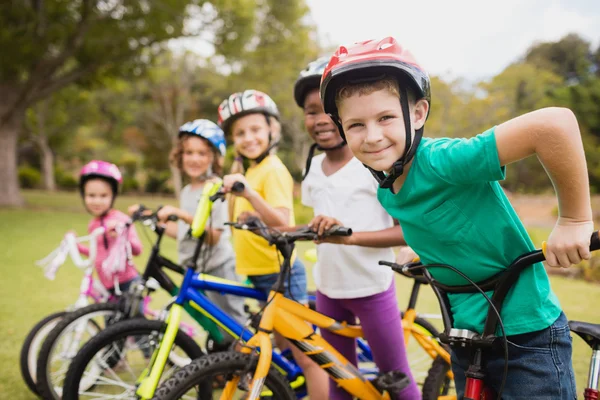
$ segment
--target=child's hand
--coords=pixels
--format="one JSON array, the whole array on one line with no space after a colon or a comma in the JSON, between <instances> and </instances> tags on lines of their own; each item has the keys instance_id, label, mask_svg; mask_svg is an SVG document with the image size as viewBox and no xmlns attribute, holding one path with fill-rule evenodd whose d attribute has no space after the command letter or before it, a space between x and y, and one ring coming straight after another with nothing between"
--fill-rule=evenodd
<instances>
[{"instance_id":1,"label":"child's hand","mask_svg":"<svg viewBox=\"0 0 600 400\"><path fill-rule=\"evenodd\" d=\"M117 237L116 226L120 224L120 222L113 220L108 220L105 225L106 233L111 237Z\"/></svg>"},{"instance_id":2,"label":"child's hand","mask_svg":"<svg viewBox=\"0 0 600 400\"><path fill-rule=\"evenodd\" d=\"M237 219L237 222L241 224L242 224L249 220L247 219L254 218L261 220L260 219L260 214L256 213L258 212L248 211L246 211L241 213L240 214Z\"/></svg>"},{"instance_id":3,"label":"child's hand","mask_svg":"<svg viewBox=\"0 0 600 400\"><path fill-rule=\"evenodd\" d=\"M70 230L65 233L65 238L68 235L72 235L76 237L77 237L77 234L75 230Z\"/></svg>"},{"instance_id":4,"label":"child's hand","mask_svg":"<svg viewBox=\"0 0 600 400\"><path fill-rule=\"evenodd\" d=\"M343 224L338 220L334 218L320 215L313 218L313 219L308 226L320 236L324 235L325 233L334 226L343 226ZM337 244L352 245L352 236L330 236L314 241L318 244L323 243L332 243Z\"/></svg>"},{"instance_id":5,"label":"child's hand","mask_svg":"<svg viewBox=\"0 0 600 400\"><path fill-rule=\"evenodd\" d=\"M249 186L245 177L241 174L231 174L223 177L223 189L225 193L231 193L237 196L240 196L245 198L249 197L252 189ZM239 182L244 183L244 191L240 192L234 192L231 190L234 183Z\"/></svg>"},{"instance_id":6,"label":"child's hand","mask_svg":"<svg viewBox=\"0 0 600 400\"><path fill-rule=\"evenodd\" d=\"M412 262L419 257L409 246L402 246L399 250L396 257L396 263L401 265L406 264Z\"/></svg>"},{"instance_id":7,"label":"child's hand","mask_svg":"<svg viewBox=\"0 0 600 400\"><path fill-rule=\"evenodd\" d=\"M132 216L139 210L140 206L139 204L135 204L128 207L128 215L131 216Z\"/></svg>"},{"instance_id":8,"label":"child's hand","mask_svg":"<svg viewBox=\"0 0 600 400\"><path fill-rule=\"evenodd\" d=\"M173 206L167 205L161 208L156 214L159 221L164 222L166 222L168 218L170 215L174 215L178 217L179 218L181 218L181 210Z\"/></svg>"},{"instance_id":9,"label":"child's hand","mask_svg":"<svg viewBox=\"0 0 600 400\"><path fill-rule=\"evenodd\" d=\"M558 221L548 239L545 253L547 262L549 266L566 268L573 264L577 264L584 259L586 260L590 259L590 252L589 250L590 240L594 227L592 221L574 221L564 218L559 217Z\"/></svg>"}]
</instances>

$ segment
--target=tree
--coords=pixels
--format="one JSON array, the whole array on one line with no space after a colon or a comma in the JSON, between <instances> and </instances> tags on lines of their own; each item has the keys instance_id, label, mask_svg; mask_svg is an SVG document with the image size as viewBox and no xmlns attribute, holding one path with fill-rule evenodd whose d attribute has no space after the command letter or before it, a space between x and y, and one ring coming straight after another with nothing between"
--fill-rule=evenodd
<instances>
[{"instance_id":1,"label":"tree","mask_svg":"<svg viewBox=\"0 0 600 400\"><path fill-rule=\"evenodd\" d=\"M228 82L231 92L247 89L257 89L265 92L275 101L282 115L283 127L283 137L280 146L280 155L292 173L297 177L301 174L310 144L310 139L304 130L302 115L293 98L293 86L301 70L319 55L320 50L313 35L314 28L306 23L306 16L309 10L304 0L291 0L283 2L275 0L265 0L257 4L256 34L248 43L244 51L231 65L233 71Z\"/></svg>"},{"instance_id":2,"label":"tree","mask_svg":"<svg viewBox=\"0 0 600 400\"><path fill-rule=\"evenodd\" d=\"M188 0L136 1L120 0L82 0L72 1L50 0L13 0L0 3L0 25L2 29L0 40L3 55L0 59L0 165L0 205L18 205L23 203L18 189L16 150L18 137L28 108L57 91L73 83L94 84L102 76L135 76L159 52L163 41L186 34L193 35L205 29L212 29L214 41L227 50L242 46L247 35L230 35L224 31L230 24L233 32L244 32L252 20L254 2L240 1L235 4L228 0L216 0L211 3L201 0L195 2L197 7L190 6ZM190 12L199 17L199 23L183 26Z\"/></svg>"},{"instance_id":3,"label":"tree","mask_svg":"<svg viewBox=\"0 0 600 400\"><path fill-rule=\"evenodd\" d=\"M537 44L531 47L525 56L525 61L538 67L550 71L566 80L576 81L589 75L592 64L592 55L590 49L590 43L585 40L576 34L570 33L557 42L546 42Z\"/></svg>"},{"instance_id":4,"label":"tree","mask_svg":"<svg viewBox=\"0 0 600 400\"><path fill-rule=\"evenodd\" d=\"M71 154L67 145L75 135L79 127L85 124L95 124L99 121L98 104L93 93L74 86L70 86L57 92L35 104L27 110L24 129L24 137L34 144L39 153L43 185L46 190L55 190L56 186L54 173L57 153L61 153L63 157Z\"/></svg>"}]
</instances>

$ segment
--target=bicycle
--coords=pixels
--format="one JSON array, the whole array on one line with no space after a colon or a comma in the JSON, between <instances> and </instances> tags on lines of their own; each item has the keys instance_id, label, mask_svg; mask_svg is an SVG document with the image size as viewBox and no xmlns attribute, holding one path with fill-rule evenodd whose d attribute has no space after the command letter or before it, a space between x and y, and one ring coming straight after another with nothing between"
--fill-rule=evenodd
<instances>
[{"instance_id":1,"label":"bicycle","mask_svg":"<svg viewBox=\"0 0 600 400\"><path fill-rule=\"evenodd\" d=\"M191 260L182 284L182 290L174 301L167 318L168 324L159 332L165 335L156 339L159 344L148 368L144 368L131 384L122 382L123 386L128 386L133 392L137 387L137 395L143 398L152 397L160 379L165 377L162 370L165 366L165 357L172 345L173 336L177 333L181 305L191 305L212 319L222 328L236 338L241 336L249 339L253 333L228 316L201 294L195 292L194 289L215 290L227 293L244 296L262 301L268 299L266 294L251 287L237 284L233 287L221 279L194 273L196 262ZM138 322L118 323L101 333L80 350L68 371L64 387L65 397L71 396L76 397L77 383L84 379L86 369L99 355L106 357L120 350L113 344L122 342L134 332L142 332ZM223 197L223 193L219 191L220 184L212 184L205 189L192 225L192 236L199 238L194 258L200 253L204 238L203 231L212 202ZM293 359L288 358L289 349L281 353L273 352L274 364L283 371L299 397L305 396L304 379L302 372ZM369 362L373 360L367 344L359 344L361 360ZM373 370L367 368L366 373Z\"/></svg>"},{"instance_id":2,"label":"bicycle","mask_svg":"<svg viewBox=\"0 0 600 400\"><path fill-rule=\"evenodd\" d=\"M476 283L454 267L443 264L423 265L419 263L412 263L393 267L396 271L400 270L405 273L419 274L428 281L435 293L440 304L445 330L440 335L440 341L452 347L471 348L471 354L469 366L466 371L465 400L482 400L501 399L508 371L508 351L506 335L496 336L498 329L504 331L500 314L503 302L508 292L518 280L520 274L525 268L545 260L545 242L542 249L523 254L515 259L506 270L482 282ZM485 297L489 305L482 334L464 329L453 328L453 322L447 293L475 293L480 292ZM588 379L588 386L584 392L585 400L598 400L598 385L600 378L600 325L570 320L569 325L573 331L583 338L593 350ZM497 346L504 350L505 366L501 384L496 394L490 386L486 385L486 372L484 366L485 351ZM441 268L449 268L466 280L470 284L459 286L447 286L435 280L427 268ZM594 232L591 238L590 251L600 250L599 232ZM493 291L491 298L484 294L488 291Z\"/></svg>"},{"instance_id":3,"label":"bicycle","mask_svg":"<svg viewBox=\"0 0 600 400\"><path fill-rule=\"evenodd\" d=\"M127 384L129 390L135 392L143 398L151 398L164 372L172 346L180 340L179 325L183 308L191 307L216 323L234 337L251 335L250 331L222 311L198 290L211 290L264 301L268 298L265 293L247 285L227 281L207 275L195 273L197 259L201 251L204 240L204 228L209 217L212 202L224 197L223 193L219 191L221 183L207 183L204 190L191 227L191 235L198 239L197 246L184 274L184 278L178 296L174 299L165 323L157 320L155 326L149 327L144 321L128 321L116 324L102 332L83 346L70 365L63 388L64 399L79 398L80 384L89 365L104 364L109 367L105 360L122 351L114 343L121 343L134 334L153 334L158 345L150 360L150 365L146 365L134 378L135 382L131 385ZM288 377L293 380L295 387L301 388L304 382L300 368L282 355L274 354L277 364L288 373ZM123 354L117 354L117 358L124 359Z\"/></svg>"},{"instance_id":4,"label":"bicycle","mask_svg":"<svg viewBox=\"0 0 600 400\"><path fill-rule=\"evenodd\" d=\"M408 378L397 370L380 375L372 381L365 378L363 374L314 331L310 324L352 338L362 337L362 327L340 322L305 307L283 296L284 283L290 272L292 254L296 240L317 240L317 234L306 227L287 232L266 227L261 221L253 220L243 224L231 223L234 228L249 230L260 235L277 247L283 258L281 273L265 305L257 333L248 339L244 337L241 352L227 352L208 355L191 363L165 382L156 392L155 399L179 399L191 390L206 398L212 398L212 394L205 393L205 388L213 377L227 382L219 395L221 399L232 398L238 388L247 393L242 398L250 400L267 397L279 399L291 399L296 398L290 386L278 370L271 368L272 347L270 333L275 330L306 354L328 373L335 382L349 393L362 399L389 399L408 385ZM351 228L336 227L326 235L351 235ZM423 337L439 353L443 352L441 345L433 338ZM419 330L413 325L414 334L419 334Z\"/></svg>"},{"instance_id":5,"label":"bicycle","mask_svg":"<svg viewBox=\"0 0 600 400\"><path fill-rule=\"evenodd\" d=\"M102 302L103 298L94 298L98 303L79 308L64 315L48 334L44 340L38 353L36 368L36 384L37 394L49 399L61 397L64 375L71 360L82 345L107 326L116 322L141 316L156 318L160 316L161 311L152 310L149 306L151 294L161 287L171 295L177 295L179 288L163 270L164 268L183 275L184 269L159 254L160 245L165 229L158 225L155 215L144 215L145 209L141 208L132 218L131 223L139 221L151 228L157 236L140 283L132 287L129 293L124 293L119 297L113 296L107 297L110 301ZM213 322L192 308L185 310L196 319L211 339L218 343L224 339ZM83 305L88 301L84 295L88 293L91 283L96 281L91 279L94 257L87 259L86 273L90 278L83 281L79 304ZM70 244L69 253L74 260L81 260L76 246ZM191 356L203 355L200 346L189 346ZM183 324L184 331L190 336L195 336L195 329L190 324ZM92 374L84 386L92 387L95 383ZM95 255L95 240L90 245L90 257ZM54 263L51 269L55 272L60 263ZM100 227L94 237L104 232ZM96 285L109 294L97 281Z\"/></svg>"},{"instance_id":6,"label":"bicycle","mask_svg":"<svg viewBox=\"0 0 600 400\"><path fill-rule=\"evenodd\" d=\"M89 235L77 237L73 234L66 234L59 246L46 257L35 264L45 269L45 277L50 280L54 280L58 270L66 261L68 256L77 268L84 270L84 275L81 281L79 293L77 300L65 310L48 315L35 324L26 337L23 343L20 354L20 368L23 379L28 387L34 394L39 395L36 384L36 371L39 352L47 336L68 312L82 308L90 304L90 302L99 303L108 301L110 294L93 276L93 267L96 255L96 249L97 237L104 233L104 228L98 228ZM86 260L80 256L77 245L79 243L89 243L89 255Z\"/></svg>"},{"instance_id":7,"label":"bicycle","mask_svg":"<svg viewBox=\"0 0 600 400\"><path fill-rule=\"evenodd\" d=\"M574 332L589 345L592 350L592 353L588 375L588 379L587 386L584 390L584 400L597 400L600 396L599 388L600 382L600 324L596 324L578 321L569 321L569 326L571 331Z\"/></svg>"}]
</instances>

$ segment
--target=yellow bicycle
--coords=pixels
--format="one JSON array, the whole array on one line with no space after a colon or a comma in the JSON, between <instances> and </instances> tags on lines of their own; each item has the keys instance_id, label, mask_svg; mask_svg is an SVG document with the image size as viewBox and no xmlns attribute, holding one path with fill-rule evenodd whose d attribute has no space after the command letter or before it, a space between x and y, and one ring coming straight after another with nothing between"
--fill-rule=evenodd
<instances>
[{"instance_id":1,"label":"yellow bicycle","mask_svg":"<svg viewBox=\"0 0 600 400\"><path fill-rule=\"evenodd\" d=\"M361 327L340 322L310 309L283 296L284 283L290 272L290 263L295 241L317 239L316 233L307 228L301 228L294 231L284 232L267 227L258 220L244 224L232 224L235 228L250 230L262 236L272 244L276 245L283 257L281 274L265 305L257 333L243 345L240 352L227 352L210 355L194 361L164 383L155 393L155 399L206 398L205 393L199 398L200 388L211 382L216 389L210 398L251 400L260 398L295 399L294 394L285 378L271 365L271 332L277 331L325 370L338 385L354 396L361 399L391 399L409 383L408 378L399 371L392 371L379 376L372 381L363 376L359 370L313 330L313 325L352 338L364 337ZM433 359L449 361L449 354L435 338L414 322L417 313L413 310L405 314L405 330L430 352ZM327 235L350 235L351 229L336 226ZM443 379L449 375L449 367L440 371ZM454 398L448 395L446 399Z\"/></svg>"}]
</instances>

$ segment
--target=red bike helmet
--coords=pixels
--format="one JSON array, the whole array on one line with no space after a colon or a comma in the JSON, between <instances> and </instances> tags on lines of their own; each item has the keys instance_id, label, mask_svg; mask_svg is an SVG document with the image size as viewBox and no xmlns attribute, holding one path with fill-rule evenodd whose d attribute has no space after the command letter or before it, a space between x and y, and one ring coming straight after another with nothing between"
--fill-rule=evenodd
<instances>
[{"instance_id":1,"label":"red bike helmet","mask_svg":"<svg viewBox=\"0 0 600 400\"><path fill-rule=\"evenodd\" d=\"M331 58L323 74L320 89L321 99L326 113L330 114L339 127L340 134L346 139L339 119L335 98L338 90L345 84L359 83L379 80L386 75L393 76L398 80L400 89L400 99L406 132L406 144L403 156L394 163L391 172L387 175L380 171L375 171L368 167L382 188L392 188L393 183L403 172L404 166L413 158L423 133L423 128L416 130L413 142L411 135L410 118L406 86L410 86L416 94L417 100L424 99L431 103L430 80L427 73L417 62L410 52L396 42L394 38L388 37L379 41L373 40L357 43L348 47L340 46Z\"/></svg>"}]
</instances>

